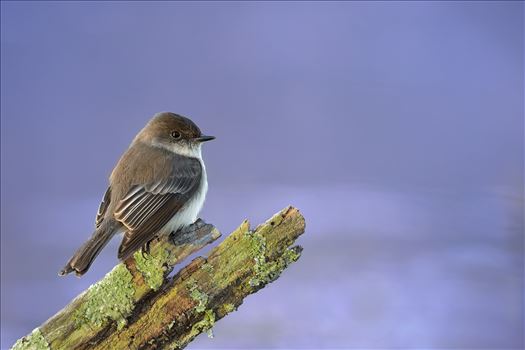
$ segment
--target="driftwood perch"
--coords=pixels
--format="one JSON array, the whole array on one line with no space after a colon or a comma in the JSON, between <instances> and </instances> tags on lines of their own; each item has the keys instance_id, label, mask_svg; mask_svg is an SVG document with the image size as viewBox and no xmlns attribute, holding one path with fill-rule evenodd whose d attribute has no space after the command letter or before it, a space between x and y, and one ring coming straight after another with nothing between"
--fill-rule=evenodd
<instances>
[{"instance_id":1,"label":"driftwood perch","mask_svg":"<svg viewBox=\"0 0 525 350\"><path fill-rule=\"evenodd\" d=\"M304 219L297 209L289 206L252 231L247 220L245 221L205 257L196 258L173 277L167 276L178 262L220 237L220 233L211 225L198 221L193 231L181 233L174 242L167 237L152 243L150 255L144 256L138 251L133 257L118 265L102 279L77 297L68 305L31 333L14 344L13 349L182 349L198 335L203 332L211 333L214 323L239 307L245 297L257 291L276 279L285 268L300 257L302 248L298 246L290 247L305 228Z\"/></svg>"}]
</instances>

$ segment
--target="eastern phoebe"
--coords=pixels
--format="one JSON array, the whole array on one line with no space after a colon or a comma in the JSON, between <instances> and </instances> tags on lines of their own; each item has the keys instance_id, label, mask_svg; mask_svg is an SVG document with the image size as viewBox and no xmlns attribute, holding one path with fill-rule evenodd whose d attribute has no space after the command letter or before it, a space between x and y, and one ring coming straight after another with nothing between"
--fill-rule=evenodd
<instances>
[{"instance_id":1,"label":"eastern phoebe","mask_svg":"<svg viewBox=\"0 0 525 350\"><path fill-rule=\"evenodd\" d=\"M118 252L118 258L124 260L140 248L144 246L158 235L174 232L195 222L204 202L208 186L205 167L201 154L201 144L206 141L213 140L214 136L204 136L196 124L189 119L173 113L164 112L155 115L137 135L112 172L109 179L109 186L104 195L97 214L95 224L96 228L90 239L82 245L58 274L65 275L73 271L79 276L86 273L94 259L116 233L125 232Z\"/></svg>"}]
</instances>

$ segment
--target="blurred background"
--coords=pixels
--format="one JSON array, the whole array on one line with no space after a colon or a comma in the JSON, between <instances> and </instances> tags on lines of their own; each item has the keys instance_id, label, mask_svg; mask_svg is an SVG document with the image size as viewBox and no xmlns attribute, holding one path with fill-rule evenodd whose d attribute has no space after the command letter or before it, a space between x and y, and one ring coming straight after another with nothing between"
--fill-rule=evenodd
<instances>
[{"instance_id":1,"label":"blurred background","mask_svg":"<svg viewBox=\"0 0 525 350\"><path fill-rule=\"evenodd\" d=\"M208 199L201 216L227 234L247 217L254 226L289 204L298 207L307 219L307 232L298 241L305 249L302 258L275 283L247 298L240 309L215 325L215 339L200 335L190 349L225 348L471 348L516 349L524 347L523 103L524 95L524 2L246 2L1 2L1 345L4 349L47 319L116 264L117 239L107 247L84 278L59 278L56 273L92 231L95 215L111 169L136 134L156 111L172 111L191 117L205 132L218 137L204 149L209 179Z\"/></svg>"}]
</instances>

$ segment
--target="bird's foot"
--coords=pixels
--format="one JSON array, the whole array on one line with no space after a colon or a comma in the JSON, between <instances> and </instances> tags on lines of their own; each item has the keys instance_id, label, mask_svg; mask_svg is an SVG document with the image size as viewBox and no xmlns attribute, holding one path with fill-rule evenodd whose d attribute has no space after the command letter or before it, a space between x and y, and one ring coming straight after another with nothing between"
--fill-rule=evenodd
<instances>
[{"instance_id":1,"label":"bird's foot","mask_svg":"<svg viewBox=\"0 0 525 350\"><path fill-rule=\"evenodd\" d=\"M150 247L152 240L154 239L150 240L143 245L141 249L141 254L143 258L147 259L147 256L150 255Z\"/></svg>"}]
</instances>

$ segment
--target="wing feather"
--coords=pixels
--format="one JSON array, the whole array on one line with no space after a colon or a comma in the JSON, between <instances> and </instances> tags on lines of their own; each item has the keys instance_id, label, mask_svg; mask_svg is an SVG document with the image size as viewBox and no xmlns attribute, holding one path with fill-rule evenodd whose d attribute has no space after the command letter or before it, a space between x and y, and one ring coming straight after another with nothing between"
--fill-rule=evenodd
<instances>
[{"instance_id":1,"label":"wing feather","mask_svg":"<svg viewBox=\"0 0 525 350\"><path fill-rule=\"evenodd\" d=\"M108 187L104 195L99 207L96 218L95 223L96 228L97 228L101 225L110 202L111 194L111 187Z\"/></svg>"},{"instance_id":2,"label":"wing feather","mask_svg":"<svg viewBox=\"0 0 525 350\"><path fill-rule=\"evenodd\" d=\"M202 168L199 159L191 158L178 162L174 166L173 174L169 178L160 180L148 184L133 186L120 202L116 206L114 214L115 219L119 221L128 229L120 246L118 255L120 259L125 259L147 242L155 237L158 231L162 228L196 191L200 183L202 174Z\"/></svg>"}]
</instances>

